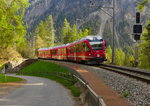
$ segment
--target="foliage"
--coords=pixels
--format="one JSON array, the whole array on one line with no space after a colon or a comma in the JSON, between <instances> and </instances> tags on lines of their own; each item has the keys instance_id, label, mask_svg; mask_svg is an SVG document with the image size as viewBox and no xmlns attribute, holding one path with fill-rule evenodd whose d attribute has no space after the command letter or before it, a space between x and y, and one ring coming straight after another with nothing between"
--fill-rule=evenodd
<instances>
[{"instance_id":1,"label":"foliage","mask_svg":"<svg viewBox=\"0 0 150 106\"><path fill-rule=\"evenodd\" d=\"M88 29L84 29L84 31L80 29L78 33L77 28L77 27L74 23L73 27L71 27L69 21L68 23L67 19L65 19L63 24L62 31L62 40L64 44L70 43L74 41L82 38L88 35L89 34L89 30Z\"/></svg>"},{"instance_id":2,"label":"foliage","mask_svg":"<svg viewBox=\"0 0 150 106\"><path fill-rule=\"evenodd\" d=\"M27 25L23 22L24 14L26 9L29 5L30 4L26 1L28 0L0 0L0 66L8 61L15 60L22 57L21 56L19 53L23 53L25 48L26 48L26 39L24 37L26 34L26 29Z\"/></svg>"},{"instance_id":3,"label":"foliage","mask_svg":"<svg viewBox=\"0 0 150 106\"><path fill-rule=\"evenodd\" d=\"M60 72L69 73L71 72L61 66L55 63L48 62L44 61L38 61L24 68L20 71L20 73L26 75L37 76L46 78L57 81L58 82L62 84L66 87L70 89L73 95L78 97L79 95L80 97L80 93L79 89L72 85L75 84L71 81L64 79L60 77L55 76L52 74L47 74L49 73L53 73ZM73 78L72 80L74 80Z\"/></svg>"},{"instance_id":4,"label":"foliage","mask_svg":"<svg viewBox=\"0 0 150 106\"><path fill-rule=\"evenodd\" d=\"M129 96L130 94L126 89L124 92L123 90L121 97L125 98Z\"/></svg>"},{"instance_id":5,"label":"foliage","mask_svg":"<svg viewBox=\"0 0 150 106\"><path fill-rule=\"evenodd\" d=\"M69 43L69 38L71 30L70 23L66 20L68 19L64 19L64 21L62 29L62 35L61 35L62 37L63 43L66 43L64 44Z\"/></svg>"},{"instance_id":6,"label":"foliage","mask_svg":"<svg viewBox=\"0 0 150 106\"><path fill-rule=\"evenodd\" d=\"M0 0L0 49L3 49L8 47L9 46L13 46L15 42L17 47L22 43L24 38L23 37L26 33L26 28L23 22L23 19L25 10L29 5L29 3L25 0Z\"/></svg>"},{"instance_id":7,"label":"foliage","mask_svg":"<svg viewBox=\"0 0 150 106\"><path fill-rule=\"evenodd\" d=\"M0 51L0 66L8 61L11 61L22 58L20 54L16 51L10 47L5 48L7 49L1 50Z\"/></svg>"},{"instance_id":8,"label":"foliage","mask_svg":"<svg viewBox=\"0 0 150 106\"><path fill-rule=\"evenodd\" d=\"M110 45L109 45L106 50L106 56L108 63L111 63L112 61L112 49Z\"/></svg>"},{"instance_id":9,"label":"foliage","mask_svg":"<svg viewBox=\"0 0 150 106\"><path fill-rule=\"evenodd\" d=\"M69 89L71 89L71 93L74 95L72 96L79 97L81 93L79 89L75 86L70 86Z\"/></svg>"},{"instance_id":10,"label":"foliage","mask_svg":"<svg viewBox=\"0 0 150 106\"><path fill-rule=\"evenodd\" d=\"M125 53L122 49L118 48L116 48L115 51L115 55L114 60L116 61L114 61L116 65L123 66L128 66L131 67L129 66L134 66L134 58L131 54L127 53ZM112 49L110 45L106 48L106 55L107 61L108 63L112 63Z\"/></svg>"},{"instance_id":11,"label":"foliage","mask_svg":"<svg viewBox=\"0 0 150 106\"><path fill-rule=\"evenodd\" d=\"M125 53L121 50L123 49L117 49L116 47L115 52L115 64L120 65L120 66L124 65L125 55Z\"/></svg>"},{"instance_id":12,"label":"foliage","mask_svg":"<svg viewBox=\"0 0 150 106\"><path fill-rule=\"evenodd\" d=\"M150 1L146 0L141 1L143 2L139 2L138 8L141 12L142 11L144 10L144 6L149 3L147 2L150 2Z\"/></svg>"},{"instance_id":13,"label":"foliage","mask_svg":"<svg viewBox=\"0 0 150 106\"><path fill-rule=\"evenodd\" d=\"M40 36L36 36L36 40L35 44L37 49L39 48L43 48L46 47L46 43L44 41Z\"/></svg>"},{"instance_id":14,"label":"foliage","mask_svg":"<svg viewBox=\"0 0 150 106\"><path fill-rule=\"evenodd\" d=\"M53 43L52 39L53 41L52 37L56 35L54 35L55 28L54 30L54 25L52 15L49 15L47 19L45 21L41 21L37 27L36 28L34 32L34 35L36 43L35 42L36 49L44 47L49 47L53 46L52 43L53 45L52 41Z\"/></svg>"},{"instance_id":15,"label":"foliage","mask_svg":"<svg viewBox=\"0 0 150 106\"><path fill-rule=\"evenodd\" d=\"M80 30L79 29L78 39L80 39L87 36L88 34L89 36L89 30L88 29L84 29L84 31Z\"/></svg>"},{"instance_id":16,"label":"foliage","mask_svg":"<svg viewBox=\"0 0 150 106\"><path fill-rule=\"evenodd\" d=\"M150 18L149 21L148 20L146 27L145 25L145 29L142 35L143 35L142 38L142 42L139 47L140 47L139 53L140 51L139 60L139 67L141 68L150 69Z\"/></svg>"}]
</instances>

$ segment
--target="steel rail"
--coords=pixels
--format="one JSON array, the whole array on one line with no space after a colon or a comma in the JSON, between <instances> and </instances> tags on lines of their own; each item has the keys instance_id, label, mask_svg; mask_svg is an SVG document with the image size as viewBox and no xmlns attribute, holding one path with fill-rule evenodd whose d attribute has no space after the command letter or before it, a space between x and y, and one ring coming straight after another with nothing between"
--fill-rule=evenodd
<instances>
[{"instance_id":1,"label":"steel rail","mask_svg":"<svg viewBox=\"0 0 150 106\"><path fill-rule=\"evenodd\" d=\"M149 84L150 84L150 71L146 70L145 70L134 68L123 67L114 65L100 64L100 66L98 66L98 67L111 71L121 74L131 77L135 79L140 80Z\"/></svg>"}]
</instances>

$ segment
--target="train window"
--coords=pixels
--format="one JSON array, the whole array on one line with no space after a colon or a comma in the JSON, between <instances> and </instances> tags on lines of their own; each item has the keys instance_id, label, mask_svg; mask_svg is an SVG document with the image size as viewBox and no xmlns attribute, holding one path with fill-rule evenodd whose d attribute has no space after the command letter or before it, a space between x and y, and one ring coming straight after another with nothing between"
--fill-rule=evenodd
<instances>
[{"instance_id":1,"label":"train window","mask_svg":"<svg viewBox=\"0 0 150 106\"><path fill-rule=\"evenodd\" d=\"M91 45L93 50L102 50L102 44L99 42L90 42L90 46Z\"/></svg>"},{"instance_id":2,"label":"train window","mask_svg":"<svg viewBox=\"0 0 150 106\"><path fill-rule=\"evenodd\" d=\"M67 49L63 48L63 54L66 54L66 50Z\"/></svg>"},{"instance_id":3,"label":"train window","mask_svg":"<svg viewBox=\"0 0 150 106\"><path fill-rule=\"evenodd\" d=\"M66 54L65 49L64 47L63 50L63 54Z\"/></svg>"},{"instance_id":4,"label":"train window","mask_svg":"<svg viewBox=\"0 0 150 106\"><path fill-rule=\"evenodd\" d=\"M87 43L84 43L83 46L84 46L84 50L87 52L91 51L90 50L89 45L88 47Z\"/></svg>"},{"instance_id":5,"label":"train window","mask_svg":"<svg viewBox=\"0 0 150 106\"><path fill-rule=\"evenodd\" d=\"M81 42L79 45L79 52L82 52L82 47L83 47Z\"/></svg>"},{"instance_id":6,"label":"train window","mask_svg":"<svg viewBox=\"0 0 150 106\"><path fill-rule=\"evenodd\" d=\"M52 50L52 54L55 55L56 54L56 50Z\"/></svg>"},{"instance_id":7,"label":"train window","mask_svg":"<svg viewBox=\"0 0 150 106\"><path fill-rule=\"evenodd\" d=\"M74 49L72 45L70 48L70 53L74 53Z\"/></svg>"},{"instance_id":8,"label":"train window","mask_svg":"<svg viewBox=\"0 0 150 106\"><path fill-rule=\"evenodd\" d=\"M102 39L94 39L92 40L88 39L89 42L102 42L104 40Z\"/></svg>"},{"instance_id":9,"label":"train window","mask_svg":"<svg viewBox=\"0 0 150 106\"><path fill-rule=\"evenodd\" d=\"M76 52L79 52L79 47L77 43L76 48Z\"/></svg>"},{"instance_id":10,"label":"train window","mask_svg":"<svg viewBox=\"0 0 150 106\"><path fill-rule=\"evenodd\" d=\"M76 46L76 52L80 52L80 45L78 43Z\"/></svg>"},{"instance_id":11,"label":"train window","mask_svg":"<svg viewBox=\"0 0 150 106\"><path fill-rule=\"evenodd\" d=\"M81 43L79 44L78 44L74 47L76 47L76 52L82 52L82 46L83 48L82 43Z\"/></svg>"},{"instance_id":12,"label":"train window","mask_svg":"<svg viewBox=\"0 0 150 106\"><path fill-rule=\"evenodd\" d=\"M58 55L60 55L60 49L58 49Z\"/></svg>"}]
</instances>

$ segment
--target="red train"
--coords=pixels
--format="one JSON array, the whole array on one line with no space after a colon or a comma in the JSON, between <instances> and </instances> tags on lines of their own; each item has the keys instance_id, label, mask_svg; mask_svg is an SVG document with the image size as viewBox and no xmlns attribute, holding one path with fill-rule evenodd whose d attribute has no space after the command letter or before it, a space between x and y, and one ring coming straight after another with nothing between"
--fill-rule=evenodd
<instances>
[{"instance_id":1,"label":"red train","mask_svg":"<svg viewBox=\"0 0 150 106\"><path fill-rule=\"evenodd\" d=\"M38 58L51 59L66 60L82 62L86 63L93 62L101 63L106 60L105 49L106 41L101 38L103 37L97 36L88 36L72 43L64 45L48 48L42 48L38 49Z\"/></svg>"}]
</instances>

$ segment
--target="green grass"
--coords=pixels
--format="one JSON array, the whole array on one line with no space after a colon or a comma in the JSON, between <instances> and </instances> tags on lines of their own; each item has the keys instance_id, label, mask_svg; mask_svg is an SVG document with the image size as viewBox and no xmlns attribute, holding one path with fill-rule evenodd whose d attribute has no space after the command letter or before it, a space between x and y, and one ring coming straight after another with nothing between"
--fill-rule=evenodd
<instances>
[{"instance_id":1,"label":"green grass","mask_svg":"<svg viewBox=\"0 0 150 106\"><path fill-rule=\"evenodd\" d=\"M72 81L56 76L55 75L56 72L62 72L67 74L71 74L71 72L63 67L57 64L49 62L43 61L38 61L22 69L19 74L27 75L31 76L35 76L47 78L53 80L62 84L67 88L71 90L73 96L77 97L80 96L80 92L78 88L74 86L75 81L76 82L74 79L70 78L71 80Z\"/></svg>"},{"instance_id":2,"label":"green grass","mask_svg":"<svg viewBox=\"0 0 150 106\"><path fill-rule=\"evenodd\" d=\"M5 76L4 74L0 74L0 83L15 82L22 81L23 79L15 77L9 76Z\"/></svg>"},{"instance_id":3,"label":"green grass","mask_svg":"<svg viewBox=\"0 0 150 106\"><path fill-rule=\"evenodd\" d=\"M131 94L126 90L122 92L121 96L122 98L126 98Z\"/></svg>"}]
</instances>

